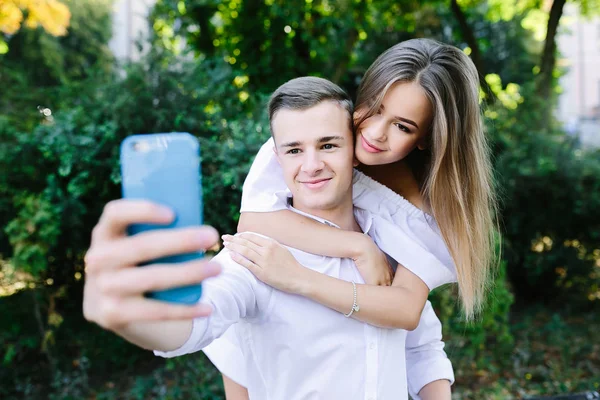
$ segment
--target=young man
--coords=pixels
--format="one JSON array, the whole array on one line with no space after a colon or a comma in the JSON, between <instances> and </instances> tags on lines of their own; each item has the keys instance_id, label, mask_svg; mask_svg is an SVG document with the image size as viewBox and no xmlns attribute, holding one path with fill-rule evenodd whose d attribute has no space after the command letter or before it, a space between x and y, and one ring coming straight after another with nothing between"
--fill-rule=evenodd
<instances>
[{"instance_id":1,"label":"young man","mask_svg":"<svg viewBox=\"0 0 600 400\"><path fill-rule=\"evenodd\" d=\"M208 230L153 231L130 237L125 236L125 227L133 223L167 223L174 217L167 211L149 203L120 200L109 204L94 231L91 247L86 258L86 283L84 293L84 314L87 319L115 332L140 347L155 350L158 355L172 357L200 350L225 333L232 324L239 322L243 330L246 380L250 398L294 399L313 398L342 399L407 399L405 355L406 330L378 328L350 318L307 299L274 289L261 282L245 268L234 262L227 251L223 251L209 263L196 261L178 266L156 266L136 268L139 263L164 256L210 247L215 241L215 233ZM303 143L313 157L305 157L303 162L292 156L280 158L287 185L294 185L293 210L344 229L369 232L370 215L352 206L352 167L354 156L349 110L340 106L347 97L335 84L314 78L300 78L306 80L305 100L276 114L272 122L274 138L284 148L291 143ZM304 267L349 281L360 281L360 275L352 260L321 257L289 248L291 253ZM197 306L177 306L145 299L143 292L195 283L203 281L203 301ZM318 157L318 164L327 166L327 185L321 185L318 195L309 189L313 183L303 183L302 176L315 167ZM301 132L284 128L292 126L299 116L310 124ZM220 272L215 263L221 264L222 274L204 281ZM289 85L295 95L297 86Z\"/></svg>"}]
</instances>

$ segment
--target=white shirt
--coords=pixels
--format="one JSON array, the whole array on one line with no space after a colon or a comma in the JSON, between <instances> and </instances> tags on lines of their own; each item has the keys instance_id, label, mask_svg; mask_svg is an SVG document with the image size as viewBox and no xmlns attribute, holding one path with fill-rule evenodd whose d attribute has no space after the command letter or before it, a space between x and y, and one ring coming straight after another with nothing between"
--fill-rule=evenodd
<instances>
[{"instance_id":1,"label":"white shirt","mask_svg":"<svg viewBox=\"0 0 600 400\"><path fill-rule=\"evenodd\" d=\"M456 272L454 264L433 217L427 214L388 188L356 170L353 179L353 202L355 206L371 212L373 216L373 229L369 234L383 251L419 277L432 290L447 283L456 282ZM270 138L260 149L254 161L244 184L242 197L241 212L268 212L286 209L291 193L286 186L281 168L273 151L274 141Z\"/></svg>"},{"instance_id":2,"label":"white shirt","mask_svg":"<svg viewBox=\"0 0 600 400\"><path fill-rule=\"evenodd\" d=\"M248 270L234 262L225 249L213 259L223 266L223 272L218 276L204 281L202 301L212 306L214 311L210 317L195 319L190 337L182 347L172 352L154 352L162 357L172 357L200 350L225 333L230 326L238 321L245 354L243 358L247 387L250 398L259 400L330 399L398 400L407 399L406 366L406 330L378 328L350 318L303 297L279 291L257 280ZM294 257L307 268L347 281L364 282L353 260L320 256L289 248ZM356 208L355 213L357 221L365 233L369 233L372 221L371 213ZM417 361L414 366L425 371L431 366ZM440 321L428 321L434 325ZM452 380L452 376L443 377Z\"/></svg>"},{"instance_id":3,"label":"white shirt","mask_svg":"<svg viewBox=\"0 0 600 400\"><path fill-rule=\"evenodd\" d=\"M452 365L444 350L444 343L442 339L442 326L429 301L427 301L418 326L414 331L408 331L406 337L405 351L406 359L406 373L404 377L399 374L395 379L407 381L408 392L414 400L420 400L419 393L424 386L437 380L447 379L452 385L454 378ZM247 325L241 322L230 327L224 334L202 350L220 372L244 387L248 387L249 383L246 370L248 362L244 358L253 356L247 350L248 334Z\"/></svg>"}]
</instances>

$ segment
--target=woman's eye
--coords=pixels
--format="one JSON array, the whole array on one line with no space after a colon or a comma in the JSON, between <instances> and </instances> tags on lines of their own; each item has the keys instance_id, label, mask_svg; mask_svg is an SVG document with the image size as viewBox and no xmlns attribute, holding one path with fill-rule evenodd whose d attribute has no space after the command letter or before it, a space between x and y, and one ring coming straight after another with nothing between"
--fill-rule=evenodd
<instances>
[{"instance_id":1,"label":"woman's eye","mask_svg":"<svg viewBox=\"0 0 600 400\"><path fill-rule=\"evenodd\" d=\"M397 124L394 124L398 129L404 132L409 133L410 133L410 129L405 126L405 125L399 123L395 123Z\"/></svg>"}]
</instances>

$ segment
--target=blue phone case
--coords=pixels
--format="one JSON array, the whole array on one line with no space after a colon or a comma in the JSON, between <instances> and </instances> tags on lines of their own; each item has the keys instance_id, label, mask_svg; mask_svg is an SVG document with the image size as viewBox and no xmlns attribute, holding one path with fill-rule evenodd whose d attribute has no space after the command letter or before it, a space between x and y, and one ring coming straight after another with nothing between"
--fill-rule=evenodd
<instances>
[{"instance_id":1,"label":"blue phone case","mask_svg":"<svg viewBox=\"0 0 600 400\"><path fill-rule=\"evenodd\" d=\"M199 141L188 133L162 133L160 134L146 134L129 136L121 144L122 197L129 199L145 199L171 208L176 214L174 222L167 226L161 225L141 224L129 226L128 233L132 235L154 229L164 229L197 226L202 225L202 198ZM194 285L147 293L148 297L164 301L189 304L197 303L201 296L201 285ZM179 263L202 258L203 252L192 253L166 257L150 261L141 265L160 263Z\"/></svg>"}]
</instances>

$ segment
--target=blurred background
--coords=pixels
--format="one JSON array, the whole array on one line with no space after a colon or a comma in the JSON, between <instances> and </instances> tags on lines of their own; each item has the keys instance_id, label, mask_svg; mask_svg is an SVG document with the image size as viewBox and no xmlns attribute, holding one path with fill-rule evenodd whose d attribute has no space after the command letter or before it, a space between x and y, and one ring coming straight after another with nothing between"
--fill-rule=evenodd
<instances>
[{"instance_id":1,"label":"blurred background","mask_svg":"<svg viewBox=\"0 0 600 400\"><path fill-rule=\"evenodd\" d=\"M446 349L456 371L454 399L512 399L600 390L600 0L431 0L427 1L349 0L114 0L0 0L0 395L2 399L222 399L222 385L217 373L202 353L164 361L88 323L82 318L83 256L89 244L90 233L107 201L120 197L118 154L120 140L132 133L189 131L202 140L206 221L225 233L235 231L242 184L253 157L269 134L264 108L269 93L289 78L314 74L337 82L354 96L363 72L380 53L397 42L414 37L432 38L456 45L471 56L481 75L487 129L493 148L496 177L502 196L503 261L483 315L476 323L466 324L458 312L456 295L451 288L434 292L431 297L444 326Z\"/></svg>"}]
</instances>

